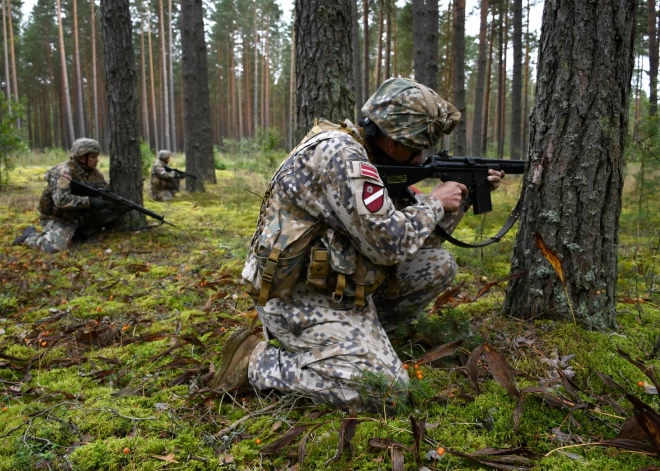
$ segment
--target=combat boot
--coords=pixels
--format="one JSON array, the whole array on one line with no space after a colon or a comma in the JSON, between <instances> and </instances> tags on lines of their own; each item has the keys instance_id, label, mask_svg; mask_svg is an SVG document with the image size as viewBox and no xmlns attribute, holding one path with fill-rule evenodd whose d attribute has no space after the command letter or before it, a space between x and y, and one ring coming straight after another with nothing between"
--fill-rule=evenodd
<instances>
[{"instance_id":1,"label":"combat boot","mask_svg":"<svg viewBox=\"0 0 660 471\"><path fill-rule=\"evenodd\" d=\"M21 235L14 239L14 240L11 245L14 246L23 244L27 239L30 236L38 232L34 226L28 226L23 232Z\"/></svg>"},{"instance_id":2,"label":"combat boot","mask_svg":"<svg viewBox=\"0 0 660 471\"><path fill-rule=\"evenodd\" d=\"M216 373L211 381L211 385L214 389L229 390L237 389L248 384L248 366L251 355L261 340L253 334L252 330L244 328L237 331L228 339L223 348L222 355L222 363L220 368Z\"/></svg>"}]
</instances>

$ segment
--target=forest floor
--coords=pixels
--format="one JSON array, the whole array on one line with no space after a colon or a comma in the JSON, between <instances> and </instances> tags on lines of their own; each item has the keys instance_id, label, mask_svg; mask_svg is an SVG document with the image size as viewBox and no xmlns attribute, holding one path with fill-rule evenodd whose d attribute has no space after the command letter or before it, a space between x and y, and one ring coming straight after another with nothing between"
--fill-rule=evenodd
<instances>
[{"instance_id":1,"label":"forest floor","mask_svg":"<svg viewBox=\"0 0 660 471\"><path fill-rule=\"evenodd\" d=\"M660 404L652 379L641 371L647 365L660 366L656 344L660 336L660 296L658 290L658 193L649 201L656 212L640 214L629 182L621 223L617 331L609 332L586 331L573 325L568 312L565 321L523 321L501 315L504 283L490 283L508 276L515 229L500 243L481 250L451 248L461 269L453 286L461 288L438 301L427 316L393 334L394 347L413 372L421 355L427 354L411 384L413 404L397 406L397 412L351 414L313 404L303 397L262 394L221 395L209 389L206 380L228 335L237 326L255 322L255 310L243 289L240 272L259 209L259 198L246 190L263 195L269 173L218 170L218 185L207 185L207 194L180 195L171 203L154 203L145 197L145 206L177 224L135 233L105 233L56 256L9 244L26 226L39 223L36 208L48 162L38 160L12 170L10 188L0 196L0 470L18 469L135 470L177 469L356 470L404 469L459 470L470 469L629 470L660 465L648 444L636 442L628 450L587 444L616 437L632 410L626 391L658 411ZM495 211L484 218L468 215L455 233L461 240L473 240L477 233L494 234L516 202L521 180L508 178L502 190L493 194ZM618 438L646 439L639 427L630 421ZM486 447L509 449L500 453L465 456ZM616 352L619 348L641 362L637 367ZM486 342L484 357L469 354ZM434 347L458 340L438 352ZM107 175L107 158L100 169ZM643 417L654 417L651 409Z\"/></svg>"}]
</instances>

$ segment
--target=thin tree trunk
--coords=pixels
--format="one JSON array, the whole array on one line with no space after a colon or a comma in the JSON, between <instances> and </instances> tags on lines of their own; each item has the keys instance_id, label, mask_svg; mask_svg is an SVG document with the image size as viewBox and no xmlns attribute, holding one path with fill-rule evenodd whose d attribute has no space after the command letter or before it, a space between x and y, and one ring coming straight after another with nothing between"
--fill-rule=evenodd
<instances>
[{"instance_id":1,"label":"thin tree trunk","mask_svg":"<svg viewBox=\"0 0 660 471\"><path fill-rule=\"evenodd\" d=\"M394 0L393 6L394 12L393 18L394 16L393 23L393 76L396 77L398 76L397 63L397 10L396 3Z\"/></svg>"},{"instance_id":2,"label":"thin tree trunk","mask_svg":"<svg viewBox=\"0 0 660 471\"><path fill-rule=\"evenodd\" d=\"M252 82L251 78L250 53L247 38L243 37L243 53L244 75L245 95L246 99L245 114L246 131L247 135L252 136L254 135L254 131L252 127L253 122L251 118L252 108L252 96L250 86Z\"/></svg>"},{"instance_id":3,"label":"thin tree trunk","mask_svg":"<svg viewBox=\"0 0 660 471\"><path fill-rule=\"evenodd\" d=\"M95 0L91 0L91 19L92 47L92 62L93 102L94 124L94 137L96 140L100 140L99 123L98 94L97 73L96 42L96 31L95 4ZM144 80L144 39L143 30L141 26L141 36L142 54L141 53L143 80ZM149 141L148 134L148 125L147 116L145 113L145 125L147 129L147 142ZM146 84L143 93L146 107Z\"/></svg>"},{"instance_id":4,"label":"thin tree trunk","mask_svg":"<svg viewBox=\"0 0 660 471\"><path fill-rule=\"evenodd\" d=\"M255 7L254 18L255 45L254 50L255 50L254 57L254 88L253 111L253 126L256 131L259 127L259 64L259 48L258 19L257 9Z\"/></svg>"},{"instance_id":5,"label":"thin tree trunk","mask_svg":"<svg viewBox=\"0 0 660 471\"><path fill-rule=\"evenodd\" d=\"M525 61L524 70L523 96L522 137L522 142L521 147L523 155L526 159L528 147L529 119L529 89L529 73L530 51L529 24L530 4L530 0L527 0L526 31Z\"/></svg>"},{"instance_id":6,"label":"thin tree trunk","mask_svg":"<svg viewBox=\"0 0 660 471\"><path fill-rule=\"evenodd\" d=\"M521 149L522 85L522 0L514 0L513 23L513 73L512 80L511 117L510 124L511 128L510 149L510 158L516 160L520 159Z\"/></svg>"},{"instance_id":7,"label":"thin tree trunk","mask_svg":"<svg viewBox=\"0 0 660 471\"><path fill-rule=\"evenodd\" d=\"M391 46L391 33L392 35L391 20L392 17L391 12L391 0L386 0L387 18L385 48L385 54L384 77L385 80L389 79L391 75L390 72Z\"/></svg>"},{"instance_id":8,"label":"thin tree trunk","mask_svg":"<svg viewBox=\"0 0 660 471\"><path fill-rule=\"evenodd\" d=\"M382 65L383 39L384 14L383 10L384 8L384 0L379 0L379 26L377 40L378 44L377 51L377 56L375 68L376 87L379 87L382 81L382 74L381 76Z\"/></svg>"},{"instance_id":9,"label":"thin tree trunk","mask_svg":"<svg viewBox=\"0 0 660 471\"><path fill-rule=\"evenodd\" d=\"M502 102L501 109L502 114L501 121L501 141L500 159L503 159L504 155L505 134L506 128L506 111L507 79L507 73L506 75L507 65L508 37L509 26L508 1L505 5L505 14L504 37L504 55L502 65L502 83L501 85L502 89L501 98Z\"/></svg>"},{"instance_id":10,"label":"thin tree trunk","mask_svg":"<svg viewBox=\"0 0 660 471\"><path fill-rule=\"evenodd\" d=\"M173 39L172 16L172 0L169 0L168 5L169 36L169 91L170 113L171 146L172 152L177 152L176 118L176 112L174 92L174 84L173 63L174 59L173 50Z\"/></svg>"},{"instance_id":11,"label":"thin tree trunk","mask_svg":"<svg viewBox=\"0 0 660 471\"><path fill-rule=\"evenodd\" d=\"M83 88L80 61L78 31L77 6L77 0L73 0L73 22L74 50L75 57L74 58L76 83L77 112L78 128L78 133L80 137L86 136L84 113Z\"/></svg>"},{"instance_id":12,"label":"thin tree trunk","mask_svg":"<svg viewBox=\"0 0 660 471\"><path fill-rule=\"evenodd\" d=\"M362 95L362 86L360 49L359 38L359 28L357 0L351 0L351 22L352 26L351 30L352 34L352 53L354 78L356 102L354 115L356 123L361 116L361 112L360 109L364 103Z\"/></svg>"},{"instance_id":13,"label":"thin tree trunk","mask_svg":"<svg viewBox=\"0 0 660 471\"><path fill-rule=\"evenodd\" d=\"M658 70L659 56L658 39L656 27L656 21L658 19L655 6L656 0L647 0L648 15L649 57L649 79L650 83L649 104L649 112L650 116L655 116L657 113L657 98L658 88L657 84L658 78Z\"/></svg>"},{"instance_id":14,"label":"thin tree trunk","mask_svg":"<svg viewBox=\"0 0 660 471\"><path fill-rule=\"evenodd\" d=\"M9 61L9 48L3 46L4 53L5 73L6 95L6 100L10 103L12 99L11 88L11 79ZM7 0L3 0L2 8L3 8L2 14L3 16L3 43L5 46L8 44L7 39L7 22L6 20L8 8L7 4ZM11 103L9 106L11 107Z\"/></svg>"},{"instance_id":15,"label":"thin tree trunk","mask_svg":"<svg viewBox=\"0 0 660 471\"><path fill-rule=\"evenodd\" d=\"M148 104L146 70L144 40L144 18L140 1L140 6L139 4L141 22L140 29L141 51L142 98L143 124L144 136L147 144L150 144L150 138ZM97 135L98 133L98 121L97 123ZM98 116L95 111L95 116L98 117ZM96 101L95 106L96 108Z\"/></svg>"},{"instance_id":16,"label":"thin tree trunk","mask_svg":"<svg viewBox=\"0 0 660 471\"><path fill-rule=\"evenodd\" d=\"M503 158L504 147L503 138L504 134L503 107L505 103L504 97L506 88L504 83L505 81L506 69L505 65L506 55L505 50L506 52L504 37L506 10L500 6L499 29L498 38L499 46L498 75L497 113L496 114L497 126L496 130L497 136L497 154L499 159Z\"/></svg>"},{"instance_id":17,"label":"thin tree trunk","mask_svg":"<svg viewBox=\"0 0 660 471\"><path fill-rule=\"evenodd\" d=\"M453 97L454 105L464 118L464 121L467 116L466 112L465 89L465 73L464 69L465 55L465 0L454 0L453 13L453 23L454 35L452 64L453 62L453 80L454 90ZM466 155L466 127L464 122L454 130L454 155L461 156Z\"/></svg>"},{"instance_id":18,"label":"thin tree trunk","mask_svg":"<svg viewBox=\"0 0 660 471\"><path fill-rule=\"evenodd\" d=\"M265 109L265 122L264 129L268 129L270 125L270 68L270 34L267 28L266 35L266 43L265 66L265 72L264 76L265 82L265 99L264 103ZM267 16L267 26L269 26L270 16Z\"/></svg>"},{"instance_id":19,"label":"thin tree trunk","mask_svg":"<svg viewBox=\"0 0 660 471\"><path fill-rule=\"evenodd\" d=\"M151 10L149 4L148 7L147 29L148 39L149 54L150 70L150 79L152 115L154 135L153 148L158 149L159 147L159 130L156 103L156 98L154 74L153 59L153 53L151 35Z\"/></svg>"},{"instance_id":20,"label":"thin tree trunk","mask_svg":"<svg viewBox=\"0 0 660 471\"><path fill-rule=\"evenodd\" d=\"M363 62L363 66L362 70L363 74L362 95L365 102L370 97L369 74L370 76L369 53L369 23L368 19L369 13L369 0L362 0L363 26L363 51L362 55Z\"/></svg>"},{"instance_id":21,"label":"thin tree trunk","mask_svg":"<svg viewBox=\"0 0 660 471\"><path fill-rule=\"evenodd\" d=\"M451 80L452 62L453 58L450 52L452 50L453 44L452 36L450 32L452 25L452 16L453 6L450 0L447 12L447 19L445 37L446 35L446 42L445 57L448 64L445 68L443 76L443 93L445 97L449 97L452 93Z\"/></svg>"},{"instance_id":22,"label":"thin tree trunk","mask_svg":"<svg viewBox=\"0 0 660 471\"><path fill-rule=\"evenodd\" d=\"M474 115L472 132L471 147L471 155L482 156L482 146L481 144L482 136L484 105L484 95L485 93L484 86L486 79L486 72L487 56L486 52L487 40L487 32L488 28L487 23L489 0L481 0L480 11L480 22L479 45L477 65L477 76L474 103Z\"/></svg>"},{"instance_id":23,"label":"thin tree trunk","mask_svg":"<svg viewBox=\"0 0 660 471\"><path fill-rule=\"evenodd\" d=\"M73 123L70 94L69 90L64 42L61 12L60 0L56 0L59 34L60 56L62 76L62 86L64 94L66 119L68 126L69 145L72 144L75 139L75 133Z\"/></svg>"},{"instance_id":24,"label":"thin tree trunk","mask_svg":"<svg viewBox=\"0 0 660 471\"><path fill-rule=\"evenodd\" d=\"M633 131L633 135L637 140L639 137L639 122L641 114L641 86L642 64L642 57L640 53L637 62L637 72L635 94L635 105L634 116Z\"/></svg>"},{"instance_id":25,"label":"thin tree trunk","mask_svg":"<svg viewBox=\"0 0 660 471\"><path fill-rule=\"evenodd\" d=\"M182 64L184 91L184 116L186 168L189 173L198 176L197 181L186 177L186 190L191 191L202 191L204 187L203 182L216 183L213 153L209 98L207 53L204 32L204 17L202 0L182 0L181 7L181 18Z\"/></svg>"},{"instance_id":26,"label":"thin tree trunk","mask_svg":"<svg viewBox=\"0 0 660 471\"><path fill-rule=\"evenodd\" d=\"M10 37L10 49L12 70L13 88L15 99L18 103L20 100L17 82L17 73L15 55L15 48L13 30L13 24L12 13L11 0L7 0L8 12L9 33ZM21 121L19 117L16 123L17 129L21 129Z\"/></svg>"},{"instance_id":27,"label":"thin tree trunk","mask_svg":"<svg viewBox=\"0 0 660 471\"><path fill-rule=\"evenodd\" d=\"M243 122L243 116L242 93L242 80L239 78L237 81L237 90L238 112L238 137L239 141L243 139L244 135Z\"/></svg>"},{"instance_id":28,"label":"thin tree trunk","mask_svg":"<svg viewBox=\"0 0 660 471\"><path fill-rule=\"evenodd\" d=\"M163 1L159 0L159 11L161 54L161 75L162 77L161 86L163 109L163 123L164 135L163 148L169 148L171 144L169 120L170 120L169 109L169 103L168 76L167 59L165 39L165 23L163 9Z\"/></svg>"},{"instance_id":29,"label":"thin tree trunk","mask_svg":"<svg viewBox=\"0 0 660 471\"><path fill-rule=\"evenodd\" d=\"M485 94L484 107L483 111L484 115L484 121L482 130L481 149L481 155L485 155L487 150L487 141L489 120L490 100L492 65L493 48L495 32L495 11L494 7L491 16L491 24L489 42L489 48L487 70L486 77Z\"/></svg>"},{"instance_id":30,"label":"thin tree trunk","mask_svg":"<svg viewBox=\"0 0 660 471\"><path fill-rule=\"evenodd\" d=\"M291 55L289 94L289 131L288 133L289 139L288 152L295 146L294 140L295 118L295 101L296 79L295 71L296 43L295 28L292 28Z\"/></svg>"}]
</instances>

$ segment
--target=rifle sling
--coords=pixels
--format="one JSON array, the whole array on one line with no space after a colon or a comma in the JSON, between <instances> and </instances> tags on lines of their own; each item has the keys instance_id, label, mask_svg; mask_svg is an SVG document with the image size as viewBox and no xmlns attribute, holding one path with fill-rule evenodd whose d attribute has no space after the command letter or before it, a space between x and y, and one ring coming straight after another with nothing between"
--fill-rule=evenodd
<instances>
[{"instance_id":1,"label":"rifle sling","mask_svg":"<svg viewBox=\"0 0 660 471\"><path fill-rule=\"evenodd\" d=\"M440 226L436 226L435 231L437 234L447 241L457 246L465 248L478 248L487 246L500 241L515 223L521 213L523 197L521 196L505 223L495 236L493 236L486 240L475 244L469 244L461 241L453 237L444 230Z\"/></svg>"}]
</instances>

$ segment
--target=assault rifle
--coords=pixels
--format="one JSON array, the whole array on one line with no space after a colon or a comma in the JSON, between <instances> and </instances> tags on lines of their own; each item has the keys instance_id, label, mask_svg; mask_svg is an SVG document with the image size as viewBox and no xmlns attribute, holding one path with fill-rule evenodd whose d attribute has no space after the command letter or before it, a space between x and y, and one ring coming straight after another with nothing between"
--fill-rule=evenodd
<instances>
[{"instance_id":1,"label":"assault rifle","mask_svg":"<svg viewBox=\"0 0 660 471\"><path fill-rule=\"evenodd\" d=\"M115 204L138 212L149 216L163 223L176 227L175 225L165 220L164 215L159 215L128 200L120 196L114 194L105 189L93 187L72 179L71 182L71 187L72 193L81 196L96 197L100 197Z\"/></svg>"},{"instance_id":2,"label":"assault rifle","mask_svg":"<svg viewBox=\"0 0 660 471\"><path fill-rule=\"evenodd\" d=\"M490 183L487 179L489 169L503 171L507 174L524 174L526 161L518 160L501 160L472 157L450 157L447 151L443 149L440 153L431 156L421 165L376 165L379 174L388 190L390 197L395 198L399 195L405 195L409 186L428 178L437 178L443 181L454 181L466 185L468 189L468 194L473 206L473 211L475 215L486 213L492 210ZM520 199L502 229L494 236L484 242L472 245L456 240L438 226L436 229L444 239L462 247L480 247L499 241L517 220L522 206L522 199Z\"/></svg>"},{"instance_id":3,"label":"assault rifle","mask_svg":"<svg viewBox=\"0 0 660 471\"><path fill-rule=\"evenodd\" d=\"M186 177L187 176L191 178L196 180L197 178L196 176L186 172L173 168L171 168L167 166L163 166L166 171L175 173L177 179L182 179Z\"/></svg>"}]
</instances>

